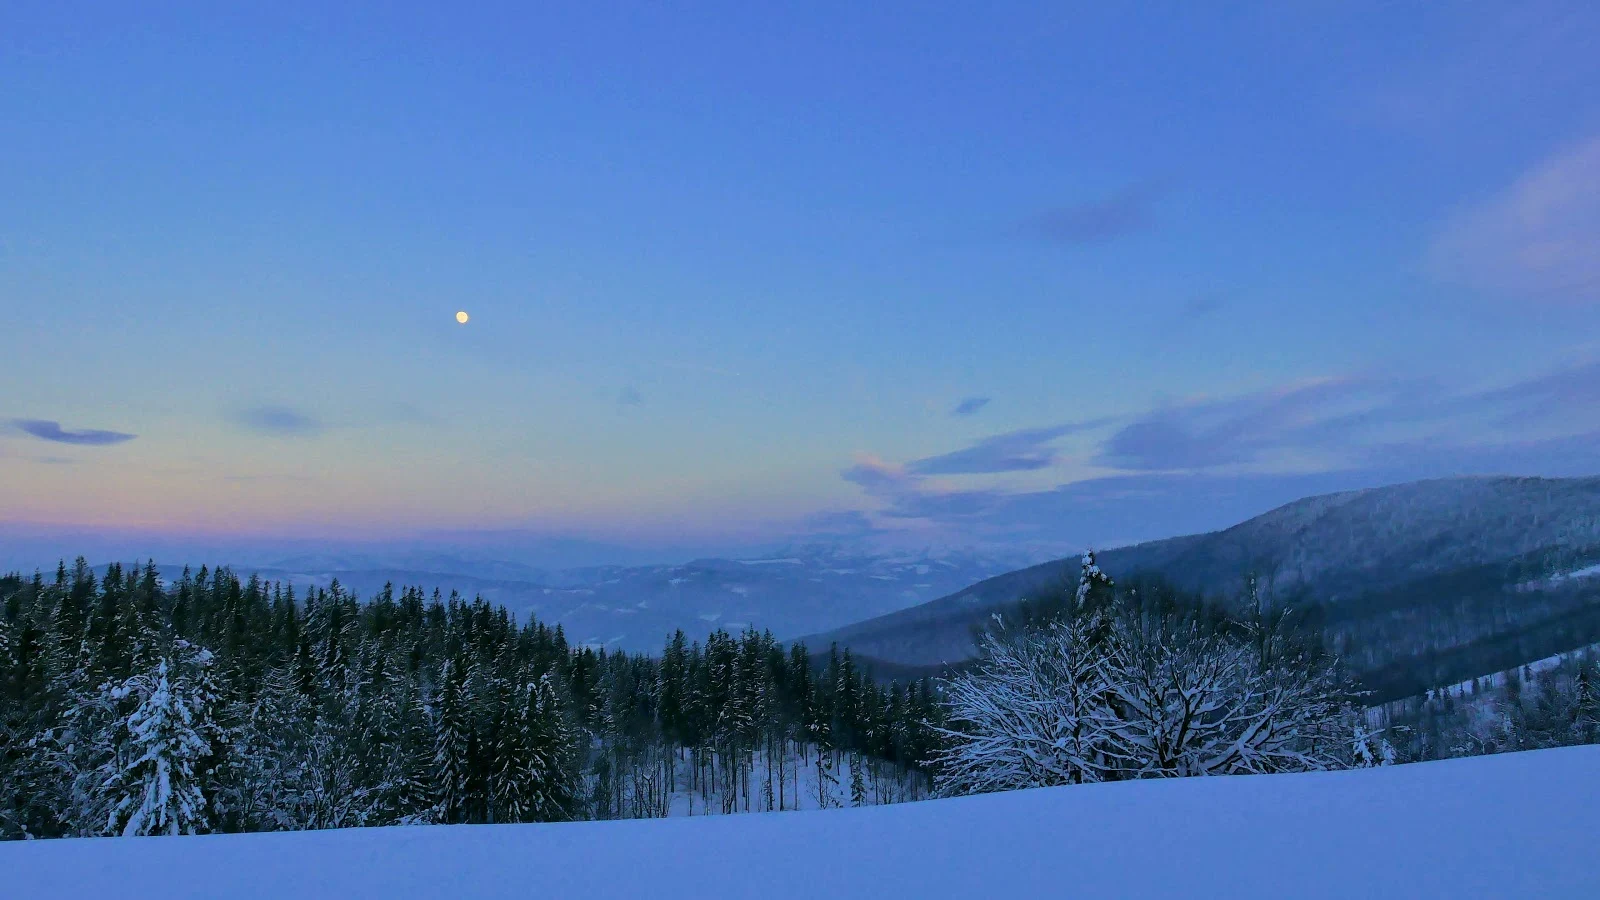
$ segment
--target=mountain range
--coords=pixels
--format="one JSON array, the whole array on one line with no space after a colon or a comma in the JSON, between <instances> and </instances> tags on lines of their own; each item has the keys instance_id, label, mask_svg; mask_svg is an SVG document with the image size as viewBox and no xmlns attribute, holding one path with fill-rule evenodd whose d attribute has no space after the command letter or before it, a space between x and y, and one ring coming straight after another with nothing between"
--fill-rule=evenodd
<instances>
[{"instance_id":1,"label":"mountain range","mask_svg":"<svg viewBox=\"0 0 1600 900\"><path fill-rule=\"evenodd\" d=\"M682 629L692 639L702 639L717 627L736 632L749 626L772 631L780 640L835 627L934 599L1040 558L1027 552L927 550L884 554L853 552L830 546L812 545L787 549L783 555L744 559L704 558L676 565L598 566L568 569L543 569L517 563L420 552L397 555L332 552L283 557L266 565L236 567L239 572L303 588L331 586L336 579L344 589L368 598L387 586L419 586L503 605L522 621L530 616L563 627L569 642L632 652L659 652L675 630ZM161 576L170 581L181 576L183 566L162 565Z\"/></svg>"},{"instance_id":2,"label":"mountain range","mask_svg":"<svg viewBox=\"0 0 1600 900\"><path fill-rule=\"evenodd\" d=\"M1226 603L1238 601L1253 576L1273 603L1318 606L1331 641L1378 700L1404 696L1600 641L1600 478L1566 479L1475 477L1424 481L1303 498L1223 530L1108 549L1097 554L1100 566L1117 580L1147 575ZM454 591L506 606L514 615L562 625L572 643L633 652L658 652L675 629L699 640L715 629L768 629L781 640L803 638L815 654L845 646L882 675L930 674L973 658L976 629L993 614L1020 601L1075 584L1081 562L1077 555L1046 561L1038 550L944 550L877 552L813 543L754 558L703 558L680 564L551 567L418 549L386 554L331 551L296 554L237 569L301 587L340 585L368 597L388 584ZM163 577L178 578L182 567L163 567Z\"/></svg>"}]
</instances>

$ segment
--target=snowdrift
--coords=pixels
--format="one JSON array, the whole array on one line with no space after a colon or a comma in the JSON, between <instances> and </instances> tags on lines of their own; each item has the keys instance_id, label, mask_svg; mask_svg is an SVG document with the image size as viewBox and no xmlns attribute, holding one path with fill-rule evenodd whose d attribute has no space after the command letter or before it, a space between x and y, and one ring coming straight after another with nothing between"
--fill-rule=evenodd
<instances>
[{"instance_id":1,"label":"snowdrift","mask_svg":"<svg viewBox=\"0 0 1600 900\"><path fill-rule=\"evenodd\" d=\"M8 897L263 898L740 897L765 898L1080 897L1600 897L1600 864L1595 853L1600 816L1600 745L1335 773L1151 781L1037 790L853 810L576 824L397 828L205 837L65 840L0 845L0 894Z\"/></svg>"}]
</instances>

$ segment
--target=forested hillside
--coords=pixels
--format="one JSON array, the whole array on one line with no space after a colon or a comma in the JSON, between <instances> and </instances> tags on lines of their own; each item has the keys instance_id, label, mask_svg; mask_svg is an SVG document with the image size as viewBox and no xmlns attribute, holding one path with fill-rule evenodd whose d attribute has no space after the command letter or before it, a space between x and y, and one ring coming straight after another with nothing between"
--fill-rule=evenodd
<instances>
[{"instance_id":1,"label":"forested hillside","mask_svg":"<svg viewBox=\"0 0 1600 900\"><path fill-rule=\"evenodd\" d=\"M1145 574L1228 603L1241 601L1252 578L1274 604L1320 608L1328 639L1378 699L1393 699L1600 640L1600 579L1590 567L1600 560L1600 479L1464 478L1431 481L1307 498L1223 531L1109 550L1097 555L1103 568L1120 579ZM986 580L951 596L817 636L811 640L847 644L863 657L926 671L971 658L977 652L973 629L1000 608L1073 589L1079 562L1073 557Z\"/></svg>"},{"instance_id":2,"label":"forested hillside","mask_svg":"<svg viewBox=\"0 0 1600 900\"><path fill-rule=\"evenodd\" d=\"M926 796L928 780L918 764L929 752L938 711L928 683L879 684L842 651L815 672L803 645L780 647L768 634L715 632L703 645L676 633L657 659L570 646L561 630L531 620L517 625L504 608L410 588L360 600L336 584L297 595L292 587L203 569L164 586L153 567L112 567L99 579L81 561L49 578L0 578L0 827L5 837L273 830L407 823L517 822L859 805Z\"/></svg>"}]
</instances>

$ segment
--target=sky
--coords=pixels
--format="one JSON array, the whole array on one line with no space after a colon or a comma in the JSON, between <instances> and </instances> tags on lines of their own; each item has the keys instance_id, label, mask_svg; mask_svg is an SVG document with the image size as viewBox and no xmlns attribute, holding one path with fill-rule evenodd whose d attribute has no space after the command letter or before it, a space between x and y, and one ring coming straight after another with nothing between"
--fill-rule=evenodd
<instances>
[{"instance_id":1,"label":"sky","mask_svg":"<svg viewBox=\"0 0 1600 900\"><path fill-rule=\"evenodd\" d=\"M1591 4L1144 4L1104 10L1053 3L331 4L87 4L12 0L0 13L0 539L121 535L133 553L179 541L580 541L628 552L715 552L815 539L960 545L1109 544L1222 526L1309 493L1456 474L1600 475L1600 9Z\"/></svg>"}]
</instances>

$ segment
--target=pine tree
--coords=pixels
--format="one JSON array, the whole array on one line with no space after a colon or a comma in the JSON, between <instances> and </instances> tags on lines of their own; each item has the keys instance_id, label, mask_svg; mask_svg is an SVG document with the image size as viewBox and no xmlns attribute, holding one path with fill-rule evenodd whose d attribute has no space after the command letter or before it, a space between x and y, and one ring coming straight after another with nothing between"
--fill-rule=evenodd
<instances>
[{"instance_id":1,"label":"pine tree","mask_svg":"<svg viewBox=\"0 0 1600 900\"><path fill-rule=\"evenodd\" d=\"M1572 726L1574 742L1582 744L1600 743L1600 658L1592 662L1588 660L1581 661L1575 682L1574 716Z\"/></svg>"},{"instance_id":2,"label":"pine tree","mask_svg":"<svg viewBox=\"0 0 1600 900\"><path fill-rule=\"evenodd\" d=\"M491 782L495 822L522 822L533 821L544 779L535 745L535 721L538 714L538 688L536 683L528 682L520 688L504 706L504 719L499 728L494 753L496 767Z\"/></svg>"},{"instance_id":3,"label":"pine tree","mask_svg":"<svg viewBox=\"0 0 1600 900\"><path fill-rule=\"evenodd\" d=\"M1093 549L1085 550L1081 560L1080 575L1074 598L1074 607L1080 610L1101 608L1110 598L1115 583L1099 568Z\"/></svg>"},{"instance_id":4,"label":"pine tree","mask_svg":"<svg viewBox=\"0 0 1600 900\"><path fill-rule=\"evenodd\" d=\"M133 677L114 691L113 698L137 696L139 705L126 721L124 741L105 771L104 789L108 795L106 833L127 835L194 834L207 829L209 822L207 804L201 788L199 764L212 750L201 734L207 728L210 712L208 700L195 684L200 671L211 664L211 653L178 641L175 658L159 660L155 671Z\"/></svg>"},{"instance_id":5,"label":"pine tree","mask_svg":"<svg viewBox=\"0 0 1600 900\"><path fill-rule=\"evenodd\" d=\"M447 661L441 675L441 691L434 719L434 782L437 793L437 819L444 823L465 822L470 802L470 725L461 667Z\"/></svg>"},{"instance_id":6,"label":"pine tree","mask_svg":"<svg viewBox=\"0 0 1600 900\"><path fill-rule=\"evenodd\" d=\"M854 754L850 758L851 778L851 804L855 807L860 807L866 804L866 785L863 773L864 763L860 755Z\"/></svg>"}]
</instances>

